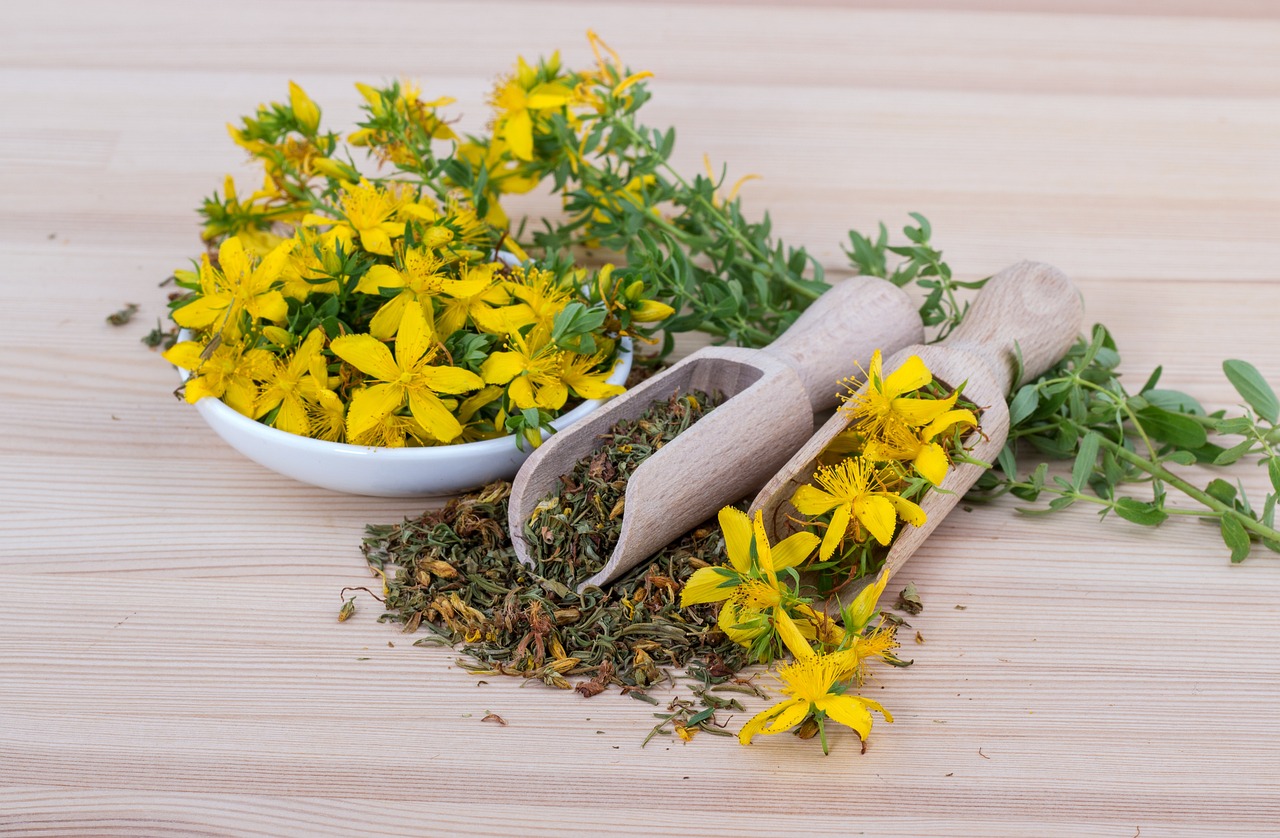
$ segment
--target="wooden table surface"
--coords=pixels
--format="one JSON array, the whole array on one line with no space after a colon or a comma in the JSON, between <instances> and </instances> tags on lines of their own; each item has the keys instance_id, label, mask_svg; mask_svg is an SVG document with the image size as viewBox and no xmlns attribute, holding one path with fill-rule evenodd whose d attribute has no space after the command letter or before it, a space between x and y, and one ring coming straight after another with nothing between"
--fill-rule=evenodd
<instances>
[{"instance_id":1,"label":"wooden table surface","mask_svg":"<svg viewBox=\"0 0 1280 838\"><path fill-rule=\"evenodd\" d=\"M1025 257L1057 263L1085 290L1088 318L1111 326L1134 384L1162 362L1166 384L1196 394L1212 409L1236 403L1219 362L1241 356L1280 383L1280 20L1272 2L1104 2L1096 0L610 4L335 2L39 2L0 5L0 276L4 297L0 356L0 835L340 835L609 833L1142 836L1276 833L1280 810L1280 557L1265 552L1232 567L1212 529L1182 521L1149 532L1078 509L1042 520L1015 516L1011 502L954 514L904 570L926 602L910 669L884 671L869 688L898 718L876 728L865 756L846 731L828 756L790 736L764 737L748 749L712 736L640 746L655 709L612 693L594 699L459 670L449 650L417 648L377 617L371 600L345 625L336 622L340 588L369 580L358 546L364 525L419 513L426 502L349 497L293 483L239 457L172 396L175 373L138 341L164 311L159 281L198 252L196 204L243 164L222 127L298 80L340 125L356 115L355 81L410 77L458 98L465 129L482 127L486 90L518 53L586 60L585 28L596 28L635 67L655 72L649 122L679 126L678 164L699 167L703 152L765 179L748 186L748 209L770 209L777 232L841 271L843 231L925 212L958 273L973 278ZM129 301L142 305L135 322L113 329L103 318ZM1263 471L1241 466L1226 474L1261 492ZM492 710L509 726L480 722Z\"/></svg>"}]
</instances>

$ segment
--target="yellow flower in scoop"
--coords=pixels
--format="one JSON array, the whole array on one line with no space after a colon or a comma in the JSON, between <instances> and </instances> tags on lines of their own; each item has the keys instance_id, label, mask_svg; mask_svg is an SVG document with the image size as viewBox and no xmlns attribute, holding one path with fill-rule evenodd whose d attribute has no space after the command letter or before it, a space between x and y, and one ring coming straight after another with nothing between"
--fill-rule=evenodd
<instances>
[{"instance_id":1,"label":"yellow flower in scoop","mask_svg":"<svg viewBox=\"0 0 1280 838\"><path fill-rule=\"evenodd\" d=\"M859 696L844 694L842 682L848 675L852 661L856 666L856 655L852 650L827 654L798 656L794 662L779 668L778 674L784 685L782 690L789 698L758 714L745 724L739 735L740 742L747 746L757 734L776 734L790 729L811 716L816 720L823 737L823 751L827 752L824 723L828 718L851 728L864 740L869 736L873 721L870 710L880 712L887 722L893 722L892 716L876 701Z\"/></svg>"},{"instance_id":2,"label":"yellow flower in scoop","mask_svg":"<svg viewBox=\"0 0 1280 838\"><path fill-rule=\"evenodd\" d=\"M831 521L821 545L820 556L824 561L831 557L852 523L858 541L863 526L881 545L887 545L893 537L898 517L916 526L924 525L926 518L925 513L917 504L885 489L874 466L860 457L845 460L833 466L820 468L814 476L818 486L805 485L798 488L791 499L792 505L801 513L808 516L817 516L832 513Z\"/></svg>"},{"instance_id":3,"label":"yellow flower in scoop","mask_svg":"<svg viewBox=\"0 0 1280 838\"><path fill-rule=\"evenodd\" d=\"M203 397L219 398L239 413L252 417L254 404L259 390L256 380L262 377L272 360L270 353L260 349L247 349L242 342L234 340L221 340L212 352L208 352L207 346L195 341L186 341L178 343L164 353L163 357L172 364L193 373L184 386L184 399L193 404Z\"/></svg>"},{"instance_id":4,"label":"yellow flower in scoop","mask_svg":"<svg viewBox=\"0 0 1280 838\"><path fill-rule=\"evenodd\" d=\"M788 591L784 591L778 580L777 571L796 566L811 554L818 541L817 536L806 532L797 533L771 546L765 533L762 512L757 512L754 521L735 507L724 507L717 516L723 533L730 566L707 567L695 571L686 582L681 592L681 608L696 604L724 601L718 623L727 636L748 647L769 628L767 620L771 619L778 635L793 654L812 654L812 650L788 612Z\"/></svg>"},{"instance_id":5,"label":"yellow flower in scoop","mask_svg":"<svg viewBox=\"0 0 1280 838\"><path fill-rule=\"evenodd\" d=\"M936 487L945 479L950 460L945 449L933 439L957 424L976 425L977 421L973 413L965 409L947 411L918 431L896 422L888 424L882 432L881 439L873 440L866 444L863 454L869 461L882 462L894 460L911 461L916 471Z\"/></svg>"},{"instance_id":6,"label":"yellow flower in scoop","mask_svg":"<svg viewBox=\"0 0 1280 838\"><path fill-rule=\"evenodd\" d=\"M841 407L868 436L879 433L892 421L916 428L925 426L953 408L957 395L941 400L914 398L908 395L932 382L932 375L918 355L910 356L902 365L887 376L883 376L881 351L875 350L868 368L868 380L864 390L844 397L845 404Z\"/></svg>"},{"instance_id":7,"label":"yellow flower in scoop","mask_svg":"<svg viewBox=\"0 0 1280 838\"><path fill-rule=\"evenodd\" d=\"M371 335L348 335L334 339L330 345L334 354L379 382L355 392L349 406L346 436L355 439L377 426L407 403L411 414L428 434L442 442L452 441L462 433L462 425L436 394L457 394L478 389L484 385L479 376L461 368L431 365L440 350L420 306L412 305L406 308L395 342L395 357L386 346Z\"/></svg>"},{"instance_id":8,"label":"yellow flower in scoop","mask_svg":"<svg viewBox=\"0 0 1280 838\"><path fill-rule=\"evenodd\" d=\"M320 354L325 335L322 329L313 330L296 350L284 359L273 358L262 374L263 386L257 400L254 418L262 419L265 415L278 408L271 426L287 432L305 436L311 431L308 403L318 398L318 392L322 389L327 390L327 377L326 366Z\"/></svg>"}]
</instances>

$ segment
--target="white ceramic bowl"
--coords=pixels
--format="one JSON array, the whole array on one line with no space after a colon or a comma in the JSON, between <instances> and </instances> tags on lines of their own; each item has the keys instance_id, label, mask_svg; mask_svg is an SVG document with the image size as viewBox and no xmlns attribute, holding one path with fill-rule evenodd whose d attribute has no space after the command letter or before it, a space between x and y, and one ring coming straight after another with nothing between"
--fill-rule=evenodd
<instances>
[{"instance_id":1,"label":"white ceramic bowl","mask_svg":"<svg viewBox=\"0 0 1280 838\"><path fill-rule=\"evenodd\" d=\"M244 416L216 398L205 397L194 405L209 426L237 451L262 466L302 482L339 492L386 497L407 497L451 494L472 489L497 479L510 479L532 451L526 441L524 451L518 450L514 436L454 445L422 448L379 448L324 441L281 431ZM620 340L619 360L608 383L624 385L633 363L632 344L628 337ZM604 401L588 400L554 420L551 425L559 431L598 408ZM179 370L184 382L188 371Z\"/></svg>"}]
</instances>

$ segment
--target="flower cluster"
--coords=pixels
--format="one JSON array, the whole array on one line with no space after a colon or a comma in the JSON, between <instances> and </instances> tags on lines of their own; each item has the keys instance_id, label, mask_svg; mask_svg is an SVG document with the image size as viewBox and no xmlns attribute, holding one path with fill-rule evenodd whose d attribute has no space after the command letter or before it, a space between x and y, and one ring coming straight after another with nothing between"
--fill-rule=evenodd
<instances>
[{"instance_id":1,"label":"flower cluster","mask_svg":"<svg viewBox=\"0 0 1280 838\"><path fill-rule=\"evenodd\" d=\"M645 283L635 272L607 265L591 274L559 256L534 262L475 208L466 193L450 187L444 172L470 153L435 110L449 100L422 101L413 86L359 86L366 118L343 146L337 134L320 130L320 108L292 82L288 102L262 106L229 133L263 168L263 186L243 199L232 178L204 204L206 252L194 271L174 272L185 293L172 302L172 318L190 337L168 350L166 358L191 374L184 388L187 401L214 396L246 415L284 431L331 441L390 447L438 445L514 434L536 445L545 426L576 400L608 398L622 389L609 381L623 336L641 337L674 311L645 295ZM362 175L351 158L351 148L364 149L372 166ZM439 158L430 151L434 142L450 144L453 150Z\"/></svg>"},{"instance_id":2,"label":"flower cluster","mask_svg":"<svg viewBox=\"0 0 1280 838\"><path fill-rule=\"evenodd\" d=\"M913 355L886 377L881 354L877 349L870 362L865 388L849 391L840 410L850 418L850 425L824 452L812 484L801 485L790 499L795 510L809 519L804 526L824 532L819 552L823 580L845 581L875 572L901 521L916 527L925 524L926 514L916 501L926 492L942 484L953 457L963 454L961 432L978 424L973 410L956 407L959 392L942 393L921 358Z\"/></svg>"},{"instance_id":3,"label":"flower cluster","mask_svg":"<svg viewBox=\"0 0 1280 838\"><path fill-rule=\"evenodd\" d=\"M887 582L887 576L866 587L834 618L815 608L813 599L803 595L796 568L812 555L820 540L812 533L800 532L770 546L760 512L753 520L736 508L726 507L718 514L730 565L701 568L686 581L681 593L681 607L704 603L721 602L717 626L729 637L750 650L756 659L765 663L789 653L794 660L778 670L789 699L755 716L743 728L738 739L748 745L757 733L779 733L799 726L801 736L820 735L825 753L828 747L825 724L828 718L852 727L864 741L872 726L871 708L882 713L888 722L893 719L877 702L849 693L865 676L867 664L875 659L897 662L891 653L896 646L893 626L873 625L877 602Z\"/></svg>"}]
</instances>

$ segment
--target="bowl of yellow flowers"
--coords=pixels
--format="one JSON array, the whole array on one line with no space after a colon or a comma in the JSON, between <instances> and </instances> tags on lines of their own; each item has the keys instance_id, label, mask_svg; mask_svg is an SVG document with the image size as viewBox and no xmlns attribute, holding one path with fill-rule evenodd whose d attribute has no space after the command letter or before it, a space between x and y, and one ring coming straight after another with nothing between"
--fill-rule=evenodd
<instances>
[{"instance_id":1,"label":"bowl of yellow flowers","mask_svg":"<svg viewBox=\"0 0 1280 838\"><path fill-rule=\"evenodd\" d=\"M313 277L303 300L284 297L289 285L277 282L293 262L313 259L337 268L341 248L299 253L302 242L287 239L257 260L237 236L223 240L215 259L204 256L196 272L179 272L179 282L191 289L172 312L183 333L165 357L181 370L184 396L218 435L250 460L300 481L341 492L381 496L417 496L453 493L511 476L545 435L571 424L622 390L633 360L630 338L618 334L608 305L590 305L576 272L525 266L505 252L492 259L465 254L451 261L412 247L381 272L375 265L345 280L347 295ZM595 288L607 287L614 273L607 267L596 275Z\"/></svg>"},{"instance_id":2,"label":"bowl of yellow flowers","mask_svg":"<svg viewBox=\"0 0 1280 838\"><path fill-rule=\"evenodd\" d=\"M201 208L207 250L190 270L174 272L180 289L169 305L181 339L164 354L183 374L182 394L223 439L253 461L298 480L338 491L381 496L453 494L514 473L533 446L621 391L631 366L632 337L644 338L674 310L646 297L640 272L608 265L593 271L579 268L564 254L533 261L505 233L506 219L482 201L477 209L444 174L449 159L435 157L430 143L458 141L432 109L395 85L383 91L361 86L370 119L342 143L339 134L320 130L320 109L292 82L289 102L262 106L230 134L262 168L263 188L242 198L231 177ZM364 147L373 171L357 171L350 147Z\"/></svg>"}]
</instances>

